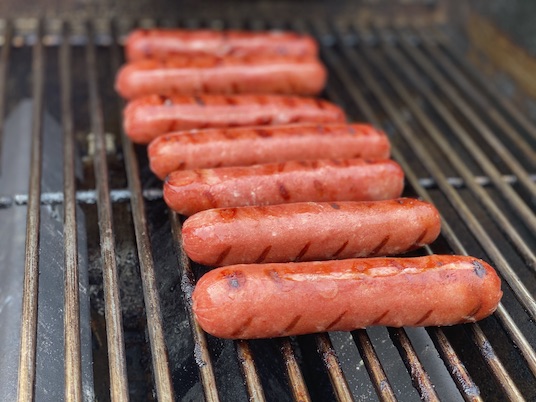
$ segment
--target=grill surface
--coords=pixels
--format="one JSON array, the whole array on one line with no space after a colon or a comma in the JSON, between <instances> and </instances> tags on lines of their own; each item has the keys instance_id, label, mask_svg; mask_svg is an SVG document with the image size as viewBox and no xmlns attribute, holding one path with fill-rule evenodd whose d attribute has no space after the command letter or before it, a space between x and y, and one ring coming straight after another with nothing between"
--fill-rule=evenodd
<instances>
[{"instance_id":1,"label":"grill surface","mask_svg":"<svg viewBox=\"0 0 536 402\"><path fill-rule=\"evenodd\" d=\"M117 400L217 400L417 400L535 400L536 290L536 214L536 126L468 63L449 27L378 24L359 25L341 21L314 20L286 22L199 20L134 21L118 19L83 22L56 20L1 20L0 84L1 170L0 217L12 235L2 241L0 276L0 353L6 363L0 370L2 400L22 399ZM114 74L123 60L121 42L127 32L137 25L264 29L285 28L313 33L321 43L321 56L331 72L325 97L343 106L352 120L371 122L387 130L394 146L393 155L408 175L405 196L417 196L434 202L443 216L442 236L432 245L416 253L467 253L493 263L503 279L504 300L495 314L481 323L445 328L372 329L260 341L225 341L205 335L192 317L190 296L196 280L207 269L190 262L181 250L180 217L167 211L161 198L160 183L149 171L144 148L135 146L121 133L121 102L113 91ZM58 315L50 308L60 302ZM52 270L64 280L53 280Z\"/></svg>"}]
</instances>

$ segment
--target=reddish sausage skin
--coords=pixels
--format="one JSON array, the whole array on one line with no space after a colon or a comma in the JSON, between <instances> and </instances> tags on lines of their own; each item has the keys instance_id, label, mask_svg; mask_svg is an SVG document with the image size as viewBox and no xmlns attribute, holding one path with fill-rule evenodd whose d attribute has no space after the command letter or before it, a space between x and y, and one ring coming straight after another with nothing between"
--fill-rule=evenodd
<instances>
[{"instance_id":1,"label":"reddish sausage skin","mask_svg":"<svg viewBox=\"0 0 536 402\"><path fill-rule=\"evenodd\" d=\"M217 266L240 264L340 259L398 254L426 245L434 241L440 233L440 217L435 207L429 203L407 198L393 200L353 202L349 201L325 203L296 203L256 207L243 207L206 210L195 214L187 219L183 225L182 236L185 252L191 259L204 265Z\"/></svg>"},{"instance_id":2,"label":"reddish sausage skin","mask_svg":"<svg viewBox=\"0 0 536 402\"><path fill-rule=\"evenodd\" d=\"M178 132L161 136L152 141L148 148L148 152L151 170L161 179L174 170L179 170L233 166L245 166L273 162L327 158L368 158L387 159L390 155L390 145L388 137L380 130L366 124L296 124L283 126L245 127L225 129L210 129Z\"/></svg>"},{"instance_id":3,"label":"reddish sausage skin","mask_svg":"<svg viewBox=\"0 0 536 402\"><path fill-rule=\"evenodd\" d=\"M115 89L124 98L130 99L152 94L167 95L192 95L204 93L223 94L246 93L266 93L308 95L317 95L324 87L326 79L326 71L319 59L307 57L259 56L240 57L227 56L222 58L213 56L188 57L181 56L163 60L146 59L127 64L121 68L116 78Z\"/></svg>"},{"instance_id":4,"label":"reddish sausage skin","mask_svg":"<svg viewBox=\"0 0 536 402\"><path fill-rule=\"evenodd\" d=\"M271 31L260 32L230 31L163 29L140 30L132 31L125 42L125 51L127 60L131 61L148 58L166 59L171 56L178 55L215 55L219 56L228 55L244 56L249 55L279 55L316 56L318 52L317 44L312 37L291 32Z\"/></svg>"},{"instance_id":5,"label":"reddish sausage skin","mask_svg":"<svg viewBox=\"0 0 536 402\"><path fill-rule=\"evenodd\" d=\"M266 205L312 201L352 201L389 199L399 197L403 189L404 174L399 165L390 160L373 161L361 159L346 159L340 160L291 161L282 163L267 164L244 167L231 167L212 169L204 169L172 172L166 179L163 192L164 198L169 207L181 214L190 215L203 210L214 208L222 208L253 205Z\"/></svg>"},{"instance_id":6,"label":"reddish sausage skin","mask_svg":"<svg viewBox=\"0 0 536 402\"><path fill-rule=\"evenodd\" d=\"M339 107L329 102L319 99L294 96L278 95L210 95L165 97L157 95L151 95L146 97L138 98L128 103L124 111L124 130L133 142L147 144L159 135L181 130L266 125L277 125L295 123L345 123L345 114Z\"/></svg>"},{"instance_id":7,"label":"reddish sausage skin","mask_svg":"<svg viewBox=\"0 0 536 402\"><path fill-rule=\"evenodd\" d=\"M193 310L198 322L206 332L221 338L247 339L297 335L327 331L347 331L370 326L446 326L480 320L490 315L497 307L502 295L499 278L493 269L484 261L471 257L434 255L414 258L375 258L293 263L238 265L218 268L207 273L199 281L193 293Z\"/></svg>"}]
</instances>

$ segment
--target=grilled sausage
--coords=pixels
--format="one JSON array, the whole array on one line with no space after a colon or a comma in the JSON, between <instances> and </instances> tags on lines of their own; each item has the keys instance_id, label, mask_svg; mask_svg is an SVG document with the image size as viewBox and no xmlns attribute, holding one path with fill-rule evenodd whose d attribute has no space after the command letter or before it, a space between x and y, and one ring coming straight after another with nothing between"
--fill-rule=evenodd
<instances>
[{"instance_id":1,"label":"grilled sausage","mask_svg":"<svg viewBox=\"0 0 536 402\"><path fill-rule=\"evenodd\" d=\"M260 32L230 31L163 29L144 30L140 29L132 32L128 37L125 44L126 59L131 61L148 58L166 59L171 56L178 55L215 55L219 56L228 55L244 56L251 55L283 55L306 56L316 56L318 52L318 46L312 37L291 32L271 31Z\"/></svg>"},{"instance_id":2,"label":"grilled sausage","mask_svg":"<svg viewBox=\"0 0 536 402\"><path fill-rule=\"evenodd\" d=\"M166 97L155 95L139 98L128 103L124 111L124 127L127 134L134 142L145 144L162 134L180 130L208 128L267 125L275 125L306 122L317 123L324 123L345 122L344 112L337 106L329 102L319 99L292 96L274 95L235 95L229 96L219 95L180 96Z\"/></svg>"},{"instance_id":3,"label":"grilled sausage","mask_svg":"<svg viewBox=\"0 0 536 402\"><path fill-rule=\"evenodd\" d=\"M326 70L318 59L309 57L257 56L240 57L228 56L224 57L206 56L188 57L178 56L165 60L147 59L129 63L122 67L117 75L115 87L118 93L124 98L131 99L149 94L169 95L192 95L204 93L224 94L245 93L271 93L305 95L317 95L324 87L326 79Z\"/></svg>"},{"instance_id":4,"label":"grilled sausage","mask_svg":"<svg viewBox=\"0 0 536 402\"><path fill-rule=\"evenodd\" d=\"M370 158L387 159L390 155L390 146L388 137L380 130L365 124L295 124L283 126L250 127L223 129L210 129L178 132L161 136L152 141L148 148L148 152L151 170L161 179L174 170L179 170L233 166L244 166L256 164L294 160L329 158Z\"/></svg>"},{"instance_id":5,"label":"grilled sausage","mask_svg":"<svg viewBox=\"0 0 536 402\"><path fill-rule=\"evenodd\" d=\"M432 204L408 198L393 200L352 202L296 203L266 206L213 209L200 212L188 218L183 225L182 236L185 252L193 261L212 266L239 264L340 259L398 254L426 245L434 241L440 233L440 219L438 211Z\"/></svg>"},{"instance_id":6,"label":"grilled sausage","mask_svg":"<svg viewBox=\"0 0 536 402\"><path fill-rule=\"evenodd\" d=\"M205 331L217 337L243 339L277 337L329 331L345 331L372 326L444 326L477 321L490 315L497 307L502 295L499 278L493 269L484 261L471 257L434 255L414 258L375 258L293 263L238 265L219 268L209 272L200 279L193 293L193 310L198 322Z\"/></svg>"},{"instance_id":7,"label":"grilled sausage","mask_svg":"<svg viewBox=\"0 0 536 402\"><path fill-rule=\"evenodd\" d=\"M244 167L233 167L179 171L175 171L168 176L164 184L164 199L170 208L181 214L190 215L206 209L254 205L265 205L311 201L340 201L379 200L399 197L403 189L403 172L399 165L390 160L371 161L360 159L293 161Z\"/></svg>"}]
</instances>

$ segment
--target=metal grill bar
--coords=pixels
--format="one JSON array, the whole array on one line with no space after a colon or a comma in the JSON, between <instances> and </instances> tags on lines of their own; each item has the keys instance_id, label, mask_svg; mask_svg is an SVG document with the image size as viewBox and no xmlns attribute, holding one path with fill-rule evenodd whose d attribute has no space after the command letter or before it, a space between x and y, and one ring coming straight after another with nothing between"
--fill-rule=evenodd
<instances>
[{"instance_id":1,"label":"metal grill bar","mask_svg":"<svg viewBox=\"0 0 536 402\"><path fill-rule=\"evenodd\" d=\"M37 318L38 298L39 270L40 220L40 201L42 166L42 118L44 91L44 80L45 58L43 46L41 40L41 21L37 21L37 39L33 47L32 60L32 124L31 161L29 185L29 198L27 211L26 232L25 261L21 330L21 339L18 380L18 400L22 402L33 400L34 396L36 361Z\"/></svg>"},{"instance_id":2,"label":"metal grill bar","mask_svg":"<svg viewBox=\"0 0 536 402\"><path fill-rule=\"evenodd\" d=\"M11 21L7 20L6 19L4 28L2 48L0 52L0 175L2 171L2 163L4 127L5 106L6 96L6 79L9 66L9 59L11 47L11 42L13 34L13 27Z\"/></svg>"},{"instance_id":3,"label":"metal grill bar","mask_svg":"<svg viewBox=\"0 0 536 402\"><path fill-rule=\"evenodd\" d=\"M280 342L280 347L285 363L288 377L292 393L295 401L300 402L306 402L311 400L307 389L304 382L302 374L297 361L291 344L289 338L283 338Z\"/></svg>"},{"instance_id":4,"label":"metal grill bar","mask_svg":"<svg viewBox=\"0 0 536 402\"><path fill-rule=\"evenodd\" d=\"M237 350L238 360L244 376L248 393L251 400L261 402L266 400L261 382L255 365L250 347L248 341L242 340L236 340L235 345Z\"/></svg>"},{"instance_id":5,"label":"metal grill bar","mask_svg":"<svg viewBox=\"0 0 536 402\"><path fill-rule=\"evenodd\" d=\"M503 109L507 111L510 116L530 135L532 139L536 139L536 125L527 118L508 98L499 93L497 89L492 85L490 85L483 80L482 76L478 75L473 68L470 67L464 56L451 45L448 37L440 30L436 28L431 28L429 35L433 35L434 41L441 46L442 50L451 56L463 68L463 72L471 78L471 81L478 83L480 88L486 92L492 99L500 104Z\"/></svg>"},{"instance_id":6,"label":"metal grill bar","mask_svg":"<svg viewBox=\"0 0 536 402\"><path fill-rule=\"evenodd\" d=\"M337 399L342 402L353 401L353 397L343 372L341 366L328 334L326 332L315 336L317 347L326 368Z\"/></svg>"},{"instance_id":7,"label":"metal grill bar","mask_svg":"<svg viewBox=\"0 0 536 402\"><path fill-rule=\"evenodd\" d=\"M381 364L370 339L366 331L364 330L352 331L352 335L365 365L375 388L377 394L382 401L396 401L396 396Z\"/></svg>"},{"instance_id":8,"label":"metal grill bar","mask_svg":"<svg viewBox=\"0 0 536 402\"><path fill-rule=\"evenodd\" d=\"M126 360L124 346L124 338L122 326L121 307L116 263L115 242L112 221L112 212L109 192L108 169L103 125L102 106L98 91L95 46L93 40L93 28L90 21L87 26L88 40L86 46L86 57L88 68L89 99L91 115L91 129L95 136L95 144L94 167L98 197L97 205L98 209L99 227L105 300L105 311L109 360L109 367L112 401L125 401L129 399L127 380Z\"/></svg>"},{"instance_id":9,"label":"metal grill bar","mask_svg":"<svg viewBox=\"0 0 536 402\"><path fill-rule=\"evenodd\" d=\"M511 376L507 372L499 358L496 355L489 341L478 324L473 324L469 326L470 328L471 336L473 341L479 348L483 352L482 355L486 363L491 370L495 379L501 387L510 401L523 401L525 400L522 395Z\"/></svg>"},{"instance_id":10,"label":"metal grill bar","mask_svg":"<svg viewBox=\"0 0 536 402\"><path fill-rule=\"evenodd\" d=\"M480 391L472 379L468 374L444 333L440 328L432 327L428 327L427 331L453 378L465 401L470 401L474 402L483 400L480 395Z\"/></svg>"},{"instance_id":11,"label":"metal grill bar","mask_svg":"<svg viewBox=\"0 0 536 402\"><path fill-rule=\"evenodd\" d=\"M71 54L65 25L64 34L60 50L59 59L61 83L61 96L63 141L64 147L63 152L64 204L64 321L65 377L65 399L69 401L82 401L81 354L80 322L79 281L78 252L78 244L76 210L75 145L71 96L72 92L72 81L70 65Z\"/></svg>"},{"instance_id":12,"label":"metal grill bar","mask_svg":"<svg viewBox=\"0 0 536 402\"><path fill-rule=\"evenodd\" d=\"M472 102L480 107L489 118L496 123L511 142L516 145L517 150L525 155L528 161L532 162L536 161L536 152L532 147L488 100L482 95L477 90L463 75L459 69L441 52L434 40L430 36L423 33L422 30L417 28L410 33L417 33L418 39L428 54L442 66L445 73L451 80L457 84L458 88L471 98Z\"/></svg>"},{"instance_id":13,"label":"metal grill bar","mask_svg":"<svg viewBox=\"0 0 536 402\"><path fill-rule=\"evenodd\" d=\"M28 194L16 194L12 196L0 196L0 208L6 208L14 205L19 206L28 204ZM64 203L64 194L61 192L41 192L41 205L57 205ZM95 204L97 201L97 192L93 190L80 190L76 192L76 201L80 204ZM110 198L112 203L129 202L132 196L130 189L110 189ZM142 190L143 199L151 201L162 199L162 189L158 188L150 188ZM447 183L456 188L463 188L467 186L466 181L461 177L446 177ZM432 177L422 177L418 179L420 185L425 188L437 188L437 183ZM473 176L473 181L481 187L489 187L493 185L492 181L486 176ZM518 182L515 176L511 175L502 175L501 178L505 183L512 185ZM536 182L536 174L532 174L531 179Z\"/></svg>"},{"instance_id":14,"label":"metal grill bar","mask_svg":"<svg viewBox=\"0 0 536 402\"><path fill-rule=\"evenodd\" d=\"M154 265L145 210L137 158L132 143L121 129L121 134L127 177L132 196L131 201L140 269L143 287L148 329L151 348L152 361L158 399L162 401L174 401L174 394L169 366L168 352L165 344L160 303L156 282ZM120 68L120 58L117 42L112 40L112 75ZM114 31L113 25L110 31Z\"/></svg>"},{"instance_id":15,"label":"metal grill bar","mask_svg":"<svg viewBox=\"0 0 536 402\"><path fill-rule=\"evenodd\" d=\"M414 350L406 333L403 328L388 328L390 337L396 347L397 347L406 367L411 375L413 384L418 391L420 396L423 401L439 401L439 397L435 391L428 375Z\"/></svg>"},{"instance_id":16,"label":"metal grill bar","mask_svg":"<svg viewBox=\"0 0 536 402\"><path fill-rule=\"evenodd\" d=\"M501 324L508 333L512 340L521 352L529 367L529 368L536 378L536 352L532 346L529 343L521 331L517 326L512 318L508 313L501 302L494 314L499 320Z\"/></svg>"},{"instance_id":17,"label":"metal grill bar","mask_svg":"<svg viewBox=\"0 0 536 402\"><path fill-rule=\"evenodd\" d=\"M198 324L192 311L192 292L195 285L195 280L193 272L191 268L190 261L182 248L182 230L180 221L178 215L170 210L172 234L176 242L175 242L181 276L181 288L187 311L191 330L194 342L194 350L203 388L205 399L209 402L218 402L219 400L214 372L205 333Z\"/></svg>"}]
</instances>

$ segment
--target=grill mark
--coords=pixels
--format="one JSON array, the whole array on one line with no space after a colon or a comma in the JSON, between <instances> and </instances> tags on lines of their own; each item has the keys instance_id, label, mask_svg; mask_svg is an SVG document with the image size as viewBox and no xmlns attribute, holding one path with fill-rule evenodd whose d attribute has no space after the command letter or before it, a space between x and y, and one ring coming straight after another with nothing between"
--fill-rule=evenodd
<instances>
[{"instance_id":1,"label":"grill mark","mask_svg":"<svg viewBox=\"0 0 536 402\"><path fill-rule=\"evenodd\" d=\"M284 105L291 109L295 108L296 106L296 102L294 97L282 97L281 100Z\"/></svg>"},{"instance_id":2,"label":"grill mark","mask_svg":"<svg viewBox=\"0 0 536 402\"><path fill-rule=\"evenodd\" d=\"M170 119L169 121L168 119L167 130L169 132L177 131L176 128L179 122L175 119Z\"/></svg>"},{"instance_id":3,"label":"grill mark","mask_svg":"<svg viewBox=\"0 0 536 402\"><path fill-rule=\"evenodd\" d=\"M295 260L300 260L306 253L311 244L311 242L309 242L305 244L305 245L297 256Z\"/></svg>"},{"instance_id":4,"label":"grill mark","mask_svg":"<svg viewBox=\"0 0 536 402\"><path fill-rule=\"evenodd\" d=\"M232 291L238 289L246 283L246 278L243 272L239 270L230 270L224 269L221 274L222 278L226 280L231 292Z\"/></svg>"},{"instance_id":5,"label":"grill mark","mask_svg":"<svg viewBox=\"0 0 536 402\"><path fill-rule=\"evenodd\" d=\"M338 256L338 255L342 253L342 252L347 246L349 242L347 239L342 245L332 256L334 258Z\"/></svg>"},{"instance_id":6,"label":"grill mark","mask_svg":"<svg viewBox=\"0 0 536 402\"><path fill-rule=\"evenodd\" d=\"M282 283L282 280L278 273L275 269L271 269L266 272L269 277L275 282L279 285L283 284Z\"/></svg>"},{"instance_id":7,"label":"grill mark","mask_svg":"<svg viewBox=\"0 0 536 402\"><path fill-rule=\"evenodd\" d=\"M286 188L283 183L279 183L279 187L278 189L281 196L285 201L289 201L290 197L290 196L287 189Z\"/></svg>"},{"instance_id":8,"label":"grill mark","mask_svg":"<svg viewBox=\"0 0 536 402\"><path fill-rule=\"evenodd\" d=\"M382 248L386 245L390 238L390 236L388 235L372 250L371 255L375 255L379 253Z\"/></svg>"},{"instance_id":9,"label":"grill mark","mask_svg":"<svg viewBox=\"0 0 536 402\"><path fill-rule=\"evenodd\" d=\"M262 252L255 262L255 263L259 263L263 262L266 258L268 254L272 247L273 246L267 246Z\"/></svg>"},{"instance_id":10,"label":"grill mark","mask_svg":"<svg viewBox=\"0 0 536 402\"><path fill-rule=\"evenodd\" d=\"M261 116L258 120L259 124L266 125L270 125L272 123L273 117L274 116Z\"/></svg>"},{"instance_id":11,"label":"grill mark","mask_svg":"<svg viewBox=\"0 0 536 402\"><path fill-rule=\"evenodd\" d=\"M231 140L233 140L235 138L230 131L225 129L221 131L221 135L222 134L224 138Z\"/></svg>"},{"instance_id":12,"label":"grill mark","mask_svg":"<svg viewBox=\"0 0 536 402\"><path fill-rule=\"evenodd\" d=\"M203 99L199 96L194 96L194 101L195 99L196 104L203 107L206 106L206 105Z\"/></svg>"},{"instance_id":13,"label":"grill mark","mask_svg":"<svg viewBox=\"0 0 536 402\"><path fill-rule=\"evenodd\" d=\"M297 324L301 318L303 316L299 315L297 316L296 316L282 332L282 334L288 334Z\"/></svg>"},{"instance_id":14,"label":"grill mark","mask_svg":"<svg viewBox=\"0 0 536 402\"><path fill-rule=\"evenodd\" d=\"M230 106L236 106L237 104L236 99L234 97L230 96L226 96L225 99L225 103Z\"/></svg>"},{"instance_id":15,"label":"grill mark","mask_svg":"<svg viewBox=\"0 0 536 402\"><path fill-rule=\"evenodd\" d=\"M237 209L235 208L223 208L225 209L221 209L217 210L222 219L228 220L231 219L235 217L237 213Z\"/></svg>"},{"instance_id":16,"label":"grill mark","mask_svg":"<svg viewBox=\"0 0 536 402\"><path fill-rule=\"evenodd\" d=\"M262 129L263 128L259 128L254 130L258 137L267 138L272 137L272 133L268 130Z\"/></svg>"},{"instance_id":17,"label":"grill mark","mask_svg":"<svg viewBox=\"0 0 536 402\"><path fill-rule=\"evenodd\" d=\"M383 313L373 321L370 325L376 325L381 322L382 319L387 316L387 315L390 311L391 310L387 310Z\"/></svg>"},{"instance_id":18,"label":"grill mark","mask_svg":"<svg viewBox=\"0 0 536 402\"><path fill-rule=\"evenodd\" d=\"M232 92L235 93L240 93L241 91L240 92L240 87L238 83L233 81L231 84Z\"/></svg>"},{"instance_id":19,"label":"grill mark","mask_svg":"<svg viewBox=\"0 0 536 402\"><path fill-rule=\"evenodd\" d=\"M217 207L217 203L215 198L211 192L207 190L204 190L202 194L207 200L212 207Z\"/></svg>"},{"instance_id":20,"label":"grill mark","mask_svg":"<svg viewBox=\"0 0 536 402\"><path fill-rule=\"evenodd\" d=\"M478 261L477 260L473 260L472 262L474 269L475 274L480 278L483 278L486 274L486 270L484 266Z\"/></svg>"},{"instance_id":21,"label":"grill mark","mask_svg":"<svg viewBox=\"0 0 536 402\"><path fill-rule=\"evenodd\" d=\"M233 338L239 338L247 329L247 328L251 323L253 319L253 316L250 316L239 328L229 335Z\"/></svg>"},{"instance_id":22,"label":"grill mark","mask_svg":"<svg viewBox=\"0 0 536 402\"><path fill-rule=\"evenodd\" d=\"M315 100L316 105L320 110L324 110L325 109L325 105L323 101L322 100L318 98L314 98Z\"/></svg>"},{"instance_id":23,"label":"grill mark","mask_svg":"<svg viewBox=\"0 0 536 402\"><path fill-rule=\"evenodd\" d=\"M314 180L313 181L313 185L316 191L321 195L323 195L324 192L323 183L316 179Z\"/></svg>"},{"instance_id":24,"label":"grill mark","mask_svg":"<svg viewBox=\"0 0 536 402\"><path fill-rule=\"evenodd\" d=\"M223 250L220 254L217 259L214 263L214 265L220 265L223 260L227 257L232 248L232 246L229 246Z\"/></svg>"},{"instance_id":25,"label":"grill mark","mask_svg":"<svg viewBox=\"0 0 536 402\"><path fill-rule=\"evenodd\" d=\"M426 312L421 319L420 319L414 324L412 325L416 326L420 325L423 322L432 314L433 310L430 310Z\"/></svg>"},{"instance_id":26,"label":"grill mark","mask_svg":"<svg viewBox=\"0 0 536 402\"><path fill-rule=\"evenodd\" d=\"M414 247L419 247L423 245L421 242L423 240L427 233L428 229L425 228L423 231L415 241L413 244Z\"/></svg>"},{"instance_id":27,"label":"grill mark","mask_svg":"<svg viewBox=\"0 0 536 402\"><path fill-rule=\"evenodd\" d=\"M471 311L468 316L470 318L474 318L475 315L479 312L482 307L482 303L480 302L476 307L476 308Z\"/></svg>"},{"instance_id":28,"label":"grill mark","mask_svg":"<svg viewBox=\"0 0 536 402\"><path fill-rule=\"evenodd\" d=\"M326 327L325 331L328 331L338 323L340 322L343 317L347 312L347 310L345 310L334 320Z\"/></svg>"}]
</instances>

